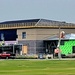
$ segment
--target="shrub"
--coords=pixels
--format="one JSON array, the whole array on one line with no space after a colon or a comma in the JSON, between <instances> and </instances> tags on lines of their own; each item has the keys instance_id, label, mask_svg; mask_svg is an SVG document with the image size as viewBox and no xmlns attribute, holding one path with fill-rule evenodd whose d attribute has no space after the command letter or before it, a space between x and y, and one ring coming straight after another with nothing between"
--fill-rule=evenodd
<instances>
[{"instance_id":1,"label":"shrub","mask_svg":"<svg viewBox=\"0 0 75 75\"><path fill-rule=\"evenodd\" d=\"M27 56L23 55L19 55L14 58L16 59L37 59L37 57L35 56Z\"/></svg>"}]
</instances>

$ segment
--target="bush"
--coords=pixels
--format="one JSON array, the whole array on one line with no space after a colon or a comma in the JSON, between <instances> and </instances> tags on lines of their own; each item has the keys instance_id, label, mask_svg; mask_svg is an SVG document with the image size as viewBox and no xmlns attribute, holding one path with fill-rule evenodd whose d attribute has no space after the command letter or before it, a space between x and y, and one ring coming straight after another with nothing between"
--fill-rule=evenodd
<instances>
[{"instance_id":1,"label":"bush","mask_svg":"<svg viewBox=\"0 0 75 75\"><path fill-rule=\"evenodd\" d=\"M35 56L27 56L23 55L19 55L14 58L16 59L37 59L37 57Z\"/></svg>"}]
</instances>

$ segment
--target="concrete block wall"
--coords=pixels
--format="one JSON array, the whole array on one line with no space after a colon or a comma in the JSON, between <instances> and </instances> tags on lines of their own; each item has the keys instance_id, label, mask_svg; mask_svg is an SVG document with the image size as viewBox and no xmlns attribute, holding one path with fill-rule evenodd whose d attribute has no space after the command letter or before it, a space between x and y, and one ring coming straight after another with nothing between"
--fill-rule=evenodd
<instances>
[{"instance_id":1,"label":"concrete block wall","mask_svg":"<svg viewBox=\"0 0 75 75\"><path fill-rule=\"evenodd\" d=\"M28 47L27 54L35 54L44 53L44 51L43 40L26 40L24 41L18 41L19 44L22 44L27 46Z\"/></svg>"}]
</instances>

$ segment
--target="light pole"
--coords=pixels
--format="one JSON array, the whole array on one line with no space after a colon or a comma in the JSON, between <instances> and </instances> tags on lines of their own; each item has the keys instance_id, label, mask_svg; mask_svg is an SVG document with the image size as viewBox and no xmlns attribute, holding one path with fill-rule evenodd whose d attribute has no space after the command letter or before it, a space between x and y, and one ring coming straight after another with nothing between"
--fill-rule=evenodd
<instances>
[{"instance_id":1,"label":"light pole","mask_svg":"<svg viewBox=\"0 0 75 75\"><path fill-rule=\"evenodd\" d=\"M60 31L60 23L59 25L59 37L58 46L57 46L59 50L58 56L60 61L61 58L61 54L60 47L61 38Z\"/></svg>"},{"instance_id":2,"label":"light pole","mask_svg":"<svg viewBox=\"0 0 75 75\"><path fill-rule=\"evenodd\" d=\"M61 25L59 23L59 37L58 46L57 46L59 50L58 55L60 61L61 57L61 52L60 48L61 38L64 38L65 36L65 32L63 31L61 31Z\"/></svg>"}]
</instances>

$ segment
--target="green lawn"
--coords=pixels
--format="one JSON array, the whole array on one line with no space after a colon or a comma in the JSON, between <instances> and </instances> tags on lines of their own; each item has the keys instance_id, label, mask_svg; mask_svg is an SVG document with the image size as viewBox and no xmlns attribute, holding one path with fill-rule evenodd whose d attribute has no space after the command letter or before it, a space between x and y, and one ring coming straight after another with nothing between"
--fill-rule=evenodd
<instances>
[{"instance_id":1,"label":"green lawn","mask_svg":"<svg viewBox=\"0 0 75 75\"><path fill-rule=\"evenodd\" d=\"M75 75L75 60L0 60L0 75Z\"/></svg>"}]
</instances>

